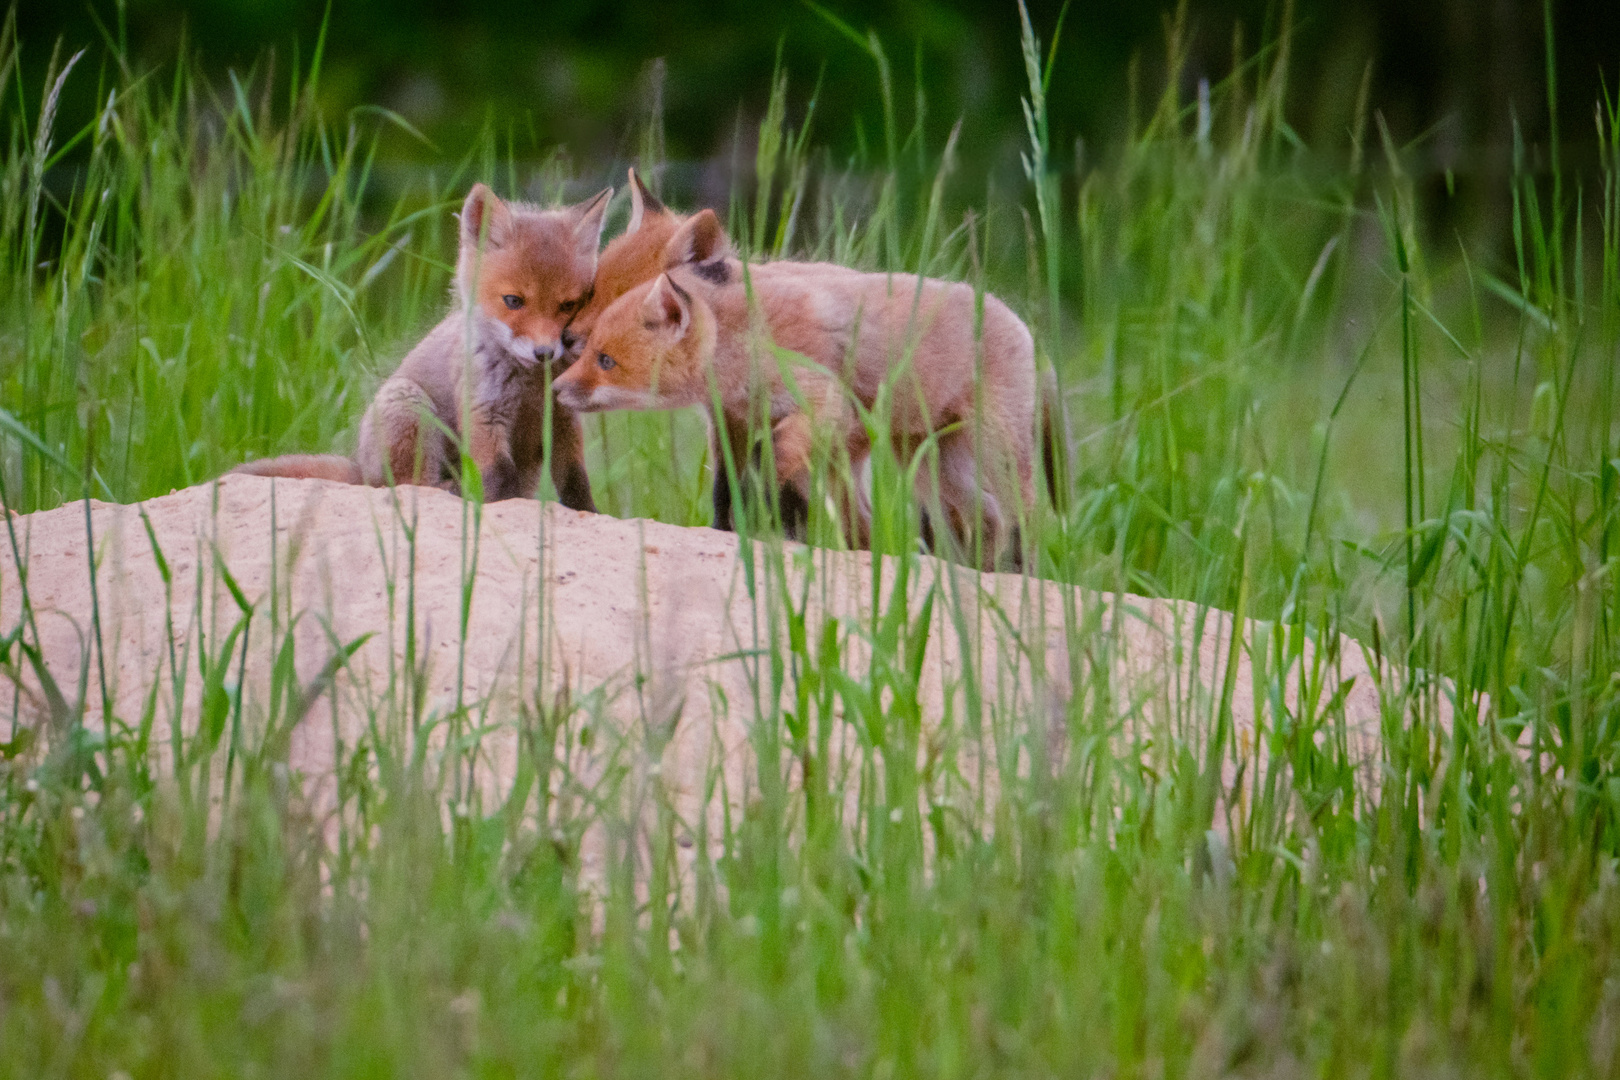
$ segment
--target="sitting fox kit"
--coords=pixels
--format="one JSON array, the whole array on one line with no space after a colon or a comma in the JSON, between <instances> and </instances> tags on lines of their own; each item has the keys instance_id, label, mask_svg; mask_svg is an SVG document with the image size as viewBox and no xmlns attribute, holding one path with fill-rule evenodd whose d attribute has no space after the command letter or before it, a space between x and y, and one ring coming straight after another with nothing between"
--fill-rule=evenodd
<instances>
[{"instance_id":1,"label":"sitting fox kit","mask_svg":"<svg viewBox=\"0 0 1620 1080\"><path fill-rule=\"evenodd\" d=\"M379 389L361 421L356 454L352 460L330 455L296 455L245 464L236 471L275 476L314 476L364 484L411 483L456 488L459 457L454 438L463 438L489 501L535 494L543 455L548 374L577 344L569 325L590 300L597 269L597 250L611 188L573 207L550 211L500 200L488 187L477 183L466 198L461 215L453 311L412 350ZM578 419L565 409L552 408L551 474L562 503L574 509L594 511Z\"/></svg>"},{"instance_id":2,"label":"sitting fox kit","mask_svg":"<svg viewBox=\"0 0 1620 1080\"><path fill-rule=\"evenodd\" d=\"M872 447L855 403L870 411L887 383L891 444L903 461L936 437L939 470L922 478L925 506L938 500L959 538L982 526L991 552L1005 545L1018 510L1032 505L1036 375L1032 339L1023 322L994 296L983 296L982 323L971 286L899 274L864 273L828 264L771 263L745 268L730 250L715 214L706 210L680 224L665 249L665 273L621 295L598 318L580 358L553 383L560 403L575 411L672 408L720 403L714 435L730 440L739 466L745 465L751 418L768 415L777 480L807 500L814 427L824 426L848 452L850 476L858 476ZM870 508L858 493L842 493L849 540L863 546L868 540ZM759 315L771 343L811 361L791 368L791 386L772 351L759 347Z\"/></svg>"}]
</instances>

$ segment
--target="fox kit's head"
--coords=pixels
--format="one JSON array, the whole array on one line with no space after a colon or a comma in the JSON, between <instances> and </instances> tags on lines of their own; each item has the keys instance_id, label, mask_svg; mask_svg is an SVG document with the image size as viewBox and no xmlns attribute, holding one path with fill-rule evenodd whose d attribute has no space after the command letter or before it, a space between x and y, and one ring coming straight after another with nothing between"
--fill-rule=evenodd
<instances>
[{"instance_id":1,"label":"fox kit's head","mask_svg":"<svg viewBox=\"0 0 1620 1080\"><path fill-rule=\"evenodd\" d=\"M597 267L597 252L605 210L612 192L611 188L575 206L550 211L503 201L484 185L475 183L462 209L456 284L462 304L482 315L481 328L494 332L500 344L517 362L528 364L556 362L568 351L563 338L571 322L589 301Z\"/></svg>"},{"instance_id":2,"label":"fox kit's head","mask_svg":"<svg viewBox=\"0 0 1620 1080\"><path fill-rule=\"evenodd\" d=\"M567 332L567 343L574 352L581 346L610 304L635 287L649 282L663 271L665 248L685 218L669 210L646 188L633 166L629 171L629 186L632 206L630 220L625 230L606 245L598 259L594 288L591 296L575 317Z\"/></svg>"},{"instance_id":3,"label":"fox kit's head","mask_svg":"<svg viewBox=\"0 0 1620 1080\"><path fill-rule=\"evenodd\" d=\"M581 355L553 384L561 404L576 411L673 408L701 403L709 398L705 370L713 355L717 328L714 311L702 295L711 280L701 270L730 251L714 211L705 210L682 223L670 237L661 258L663 272L631 289L607 306L595 324Z\"/></svg>"}]
</instances>

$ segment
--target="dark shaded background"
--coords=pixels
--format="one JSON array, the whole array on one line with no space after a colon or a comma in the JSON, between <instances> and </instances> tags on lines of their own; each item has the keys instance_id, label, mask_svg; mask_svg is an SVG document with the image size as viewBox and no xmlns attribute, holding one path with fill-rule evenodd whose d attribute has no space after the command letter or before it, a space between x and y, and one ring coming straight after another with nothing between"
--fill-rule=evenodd
<instances>
[{"instance_id":1,"label":"dark shaded background","mask_svg":"<svg viewBox=\"0 0 1620 1080\"><path fill-rule=\"evenodd\" d=\"M596 162L630 155L645 101L648 63L663 56L668 155L682 161L728 154L739 119L750 120L762 109L779 43L801 105L821 76L817 140L843 153L881 144L877 83L871 61L808 5L790 0L647 0L451 3L440 0L332 0L321 104L332 117L361 102L390 106L426 132L438 152L392 137L385 152L399 157L449 157L473 143L484 124L517 135L517 151L565 143L578 159ZM1372 63L1372 99L1400 142L1413 144L1420 168L1493 178L1510 168L1513 110L1531 143L1547 138L1543 7L1531 0L1298 0L1289 119L1311 147L1330 153L1347 147L1356 94L1366 64ZM876 30L892 62L902 124L909 127L920 71L931 146L961 117L966 162L1016 162L1023 83L1016 4L1007 0L909 0L888 4L827 0L827 7L860 31ZM263 69L271 48L284 75L296 51L307 63L327 9L326 0L129 0L123 9L105 0L25 0L18 13L26 85L36 94L54 41L73 49L123 34L137 64L164 65L184 47L214 71ZM1133 56L1146 96L1163 85L1165 25L1174 5L1156 0L1096 0L1073 5L1061 38L1052 101L1055 164L1069 167L1075 138L1105 149L1125 128ZM1620 68L1620 1L1565 0L1553 4L1562 132L1574 155L1592 141L1594 103ZM1187 12L1194 45L1185 83L1230 73L1235 29L1248 52L1276 35L1282 5L1261 0L1196 0ZM64 120L94 107L94 73L77 76L65 103ZM1059 4L1038 0L1030 6L1037 31L1049 40Z\"/></svg>"}]
</instances>

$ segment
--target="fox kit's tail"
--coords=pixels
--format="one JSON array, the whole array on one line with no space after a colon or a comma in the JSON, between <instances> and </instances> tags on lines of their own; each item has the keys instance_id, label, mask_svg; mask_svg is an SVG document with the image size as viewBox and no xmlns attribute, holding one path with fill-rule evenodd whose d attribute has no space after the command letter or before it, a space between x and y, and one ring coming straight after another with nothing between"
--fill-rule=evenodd
<instances>
[{"instance_id":1,"label":"fox kit's tail","mask_svg":"<svg viewBox=\"0 0 1620 1080\"><path fill-rule=\"evenodd\" d=\"M246 462L232 469L231 473L284 478L312 478L357 485L363 482L358 464L346 457L329 454L294 454Z\"/></svg>"},{"instance_id":2,"label":"fox kit's tail","mask_svg":"<svg viewBox=\"0 0 1620 1080\"><path fill-rule=\"evenodd\" d=\"M1061 514L1067 513L1068 470L1067 427L1059 388L1054 372L1049 368L1041 374L1041 392L1040 439L1046 484L1054 508Z\"/></svg>"}]
</instances>

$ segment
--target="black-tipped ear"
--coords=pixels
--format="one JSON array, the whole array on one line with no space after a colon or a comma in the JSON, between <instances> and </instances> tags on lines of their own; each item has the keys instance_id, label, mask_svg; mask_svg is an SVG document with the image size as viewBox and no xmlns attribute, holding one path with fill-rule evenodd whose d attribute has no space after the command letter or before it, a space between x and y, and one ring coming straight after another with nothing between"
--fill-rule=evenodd
<instances>
[{"instance_id":1,"label":"black-tipped ear","mask_svg":"<svg viewBox=\"0 0 1620 1080\"><path fill-rule=\"evenodd\" d=\"M512 219L510 209L492 190L482 183L476 183L467 196L460 215L462 243L468 245L476 245L481 241L490 247L500 247L508 237Z\"/></svg>"},{"instance_id":2,"label":"black-tipped ear","mask_svg":"<svg viewBox=\"0 0 1620 1080\"><path fill-rule=\"evenodd\" d=\"M704 209L683 223L665 247L665 269L705 262L728 253L729 244L717 216L712 209Z\"/></svg>"},{"instance_id":3,"label":"black-tipped ear","mask_svg":"<svg viewBox=\"0 0 1620 1080\"><path fill-rule=\"evenodd\" d=\"M646 214L657 214L665 212L665 206L646 188L634 166L628 172L632 205L631 216L625 234L633 233L640 227Z\"/></svg>"},{"instance_id":4,"label":"black-tipped ear","mask_svg":"<svg viewBox=\"0 0 1620 1080\"><path fill-rule=\"evenodd\" d=\"M572 208L580 217L575 229L579 257L594 264L605 219L605 212L614 190L610 186L590 199Z\"/></svg>"},{"instance_id":5,"label":"black-tipped ear","mask_svg":"<svg viewBox=\"0 0 1620 1080\"><path fill-rule=\"evenodd\" d=\"M677 338L683 337L691 322L691 296L673 282L667 274L662 274L656 279L643 304L643 319L649 324L662 326L674 332Z\"/></svg>"}]
</instances>

